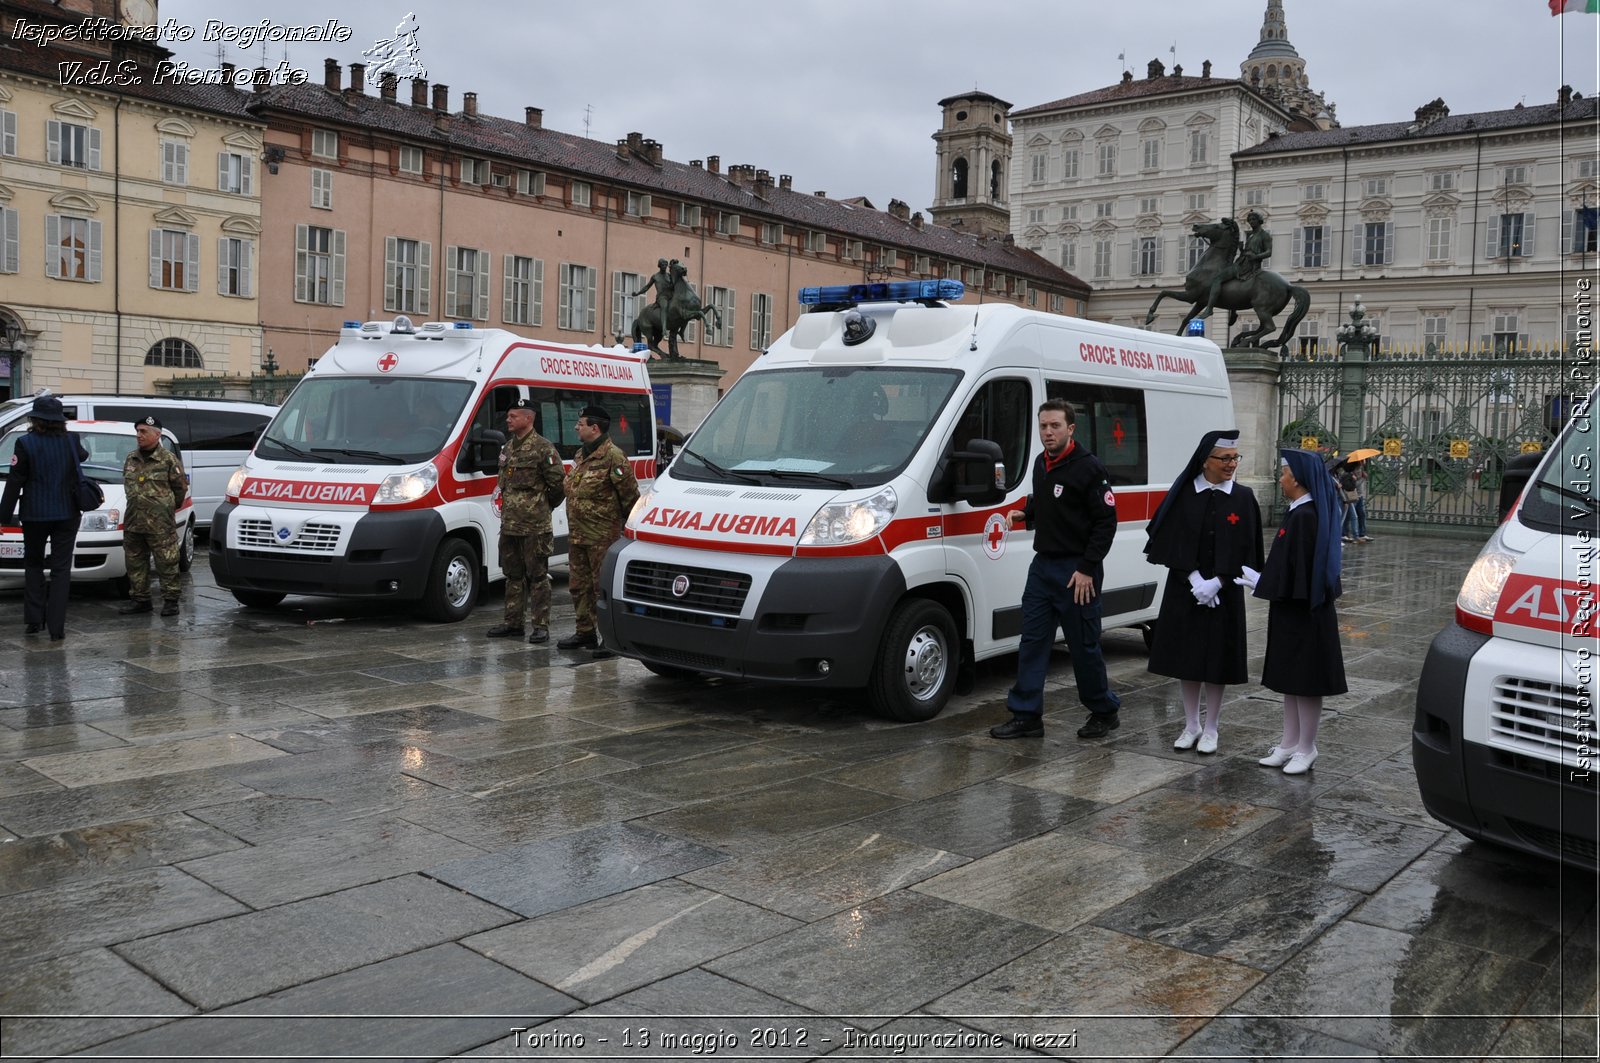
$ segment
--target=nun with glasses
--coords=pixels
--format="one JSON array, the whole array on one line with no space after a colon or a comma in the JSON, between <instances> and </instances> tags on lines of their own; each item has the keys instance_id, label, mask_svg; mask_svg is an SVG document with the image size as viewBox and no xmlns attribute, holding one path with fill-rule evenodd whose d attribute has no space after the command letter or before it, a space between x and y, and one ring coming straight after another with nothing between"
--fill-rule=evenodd
<instances>
[{"instance_id":1,"label":"nun with glasses","mask_svg":"<svg viewBox=\"0 0 1600 1063\"><path fill-rule=\"evenodd\" d=\"M1317 454L1306 450L1284 449L1281 453L1279 487L1290 504L1258 580L1238 579L1269 604L1267 641L1262 684L1284 696L1283 733L1278 743L1259 763L1293 776L1306 773L1317 758L1316 739L1324 697L1348 691L1334 602L1340 595L1342 497L1338 486Z\"/></svg>"},{"instance_id":2,"label":"nun with glasses","mask_svg":"<svg viewBox=\"0 0 1600 1063\"><path fill-rule=\"evenodd\" d=\"M1263 563L1260 510L1252 491L1234 479L1240 459L1236 429L1206 432L1150 522L1145 550L1149 561L1169 569L1153 635L1149 671L1178 679L1186 723L1173 748L1211 754L1217 750L1219 717L1224 687L1248 681L1244 583L1234 577L1255 577Z\"/></svg>"}]
</instances>

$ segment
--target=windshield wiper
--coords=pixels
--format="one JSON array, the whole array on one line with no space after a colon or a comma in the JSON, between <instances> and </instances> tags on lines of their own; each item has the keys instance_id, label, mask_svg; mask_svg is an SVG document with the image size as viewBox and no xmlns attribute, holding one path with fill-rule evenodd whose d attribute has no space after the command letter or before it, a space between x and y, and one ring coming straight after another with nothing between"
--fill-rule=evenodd
<instances>
[{"instance_id":1,"label":"windshield wiper","mask_svg":"<svg viewBox=\"0 0 1600 1063\"><path fill-rule=\"evenodd\" d=\"M760 485L761 481L741 471L730 471L719 466L690 448L685 447L680 449L680 453L692 457L701 463L710 471L717 475L730 478L735 478L754 485Z\"/></svg>"},{"instance_id":2,"label":"windshield wiper","mask_svg":"<svg viewBox=\"0 0 1600 1063\"><path fill-rule=\"evenodd\" d=\"M852 481L834 476L830 476L819 472L795 470L759 469L757 470L746 470L754 475L771 477L780 479L803 478L846 488L856 486Z\"/></svg>"},{"instance_id":3,"label":"windshield wiper","mask_svg":"<svg viewBox=\"0 0 1600 1063\"><path fill-rule=\"evenodd\" d=\"M264 436L262 441L270 445L281 448L302 459L308 460L312 460L312 455L298 448L284 440L269 436Z\"/></svg>"},{"instance_id":4,"label":"windshield wiper","mask_svg":"<svg viewBox=\"0 0 1600 1063\"><path fill-rule=\"evenodd\" d=\"M1600 508L1600 499L1587 496L1575 490L1556 483L1545 482L1541 481L1538 486L1554 491L1563 497L1580 503L1588 507L1591 516Z\"/></svg>"},{"instance_id":5,"label":"windshield wiper","mask_svg":"<svg viewBox=\"0 0 1600 1063\"><path fill-rule=\"evenodd\" d=\"M310 452L315 455L331 454L355 458L360 458L390 464L407 464L405 460L399 457L376 451L369 450L342 448L313 447Z\"/></svg>"}]
</instances>

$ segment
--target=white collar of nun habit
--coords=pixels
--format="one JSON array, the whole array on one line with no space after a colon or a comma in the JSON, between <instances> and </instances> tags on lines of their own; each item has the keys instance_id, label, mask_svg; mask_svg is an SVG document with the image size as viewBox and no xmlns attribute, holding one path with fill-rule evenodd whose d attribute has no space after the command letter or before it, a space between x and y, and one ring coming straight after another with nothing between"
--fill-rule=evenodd
<instances>
[{"instance_id":1,"label":"white collar of nun habit","mask_svg":"<svg viewBox=\"0 0 1600 1063\"><path fill-rule=\"evenodd\" d=\"M1289 504L1288 509L1290 511L1304 504L1312 502L1312 496L1308 493L1296 499Z\"/></svg>"},{"instance_id":2,"label":"white collar of nun habit","mask_svg":"<svg viewBox=\"0 0 1600 1063\"><path fill-rule=\"evenodd\" d=\"M1193 483L1194 489L1197 494L1202 493L1207 490L1217 490L1227 494L1231 494L1235 481L1231 478L1219 484L1213 484L1208 481L1203 474L1197 475Z\"/></svg>"}]
</instances>

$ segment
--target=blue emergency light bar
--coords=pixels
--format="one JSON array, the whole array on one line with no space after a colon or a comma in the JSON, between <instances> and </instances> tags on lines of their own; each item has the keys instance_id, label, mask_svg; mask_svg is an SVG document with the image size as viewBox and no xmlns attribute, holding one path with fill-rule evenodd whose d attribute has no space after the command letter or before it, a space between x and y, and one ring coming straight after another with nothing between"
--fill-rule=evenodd
<instances>
[{"instance_id":1,"label":"blue emergency light bar","mask_svg":"<svg viewBox=\"0 0 1600 1063\"><path fill-rule=\"evenodd\" d=\"M360 329L362 326L362 322L358 321L344 321L341 326L345 329Z\"/></svg>"},{"instance_id":2,"label":"blue emergency light bar","mask_svg":"<svg viewBox=\"0 0 1600 1063\"><path fill-rule=\"evenodd\" d=\"M473 325L469 322L453 322L453 328L457 330L469 330L473 328Z\"/></svg>"},{"instance_id":3,"label":"blue emergency light bar","mask_svg":"<svg viewBox=\"0 0 1600 1063\"><path fill-rule=\"evenodd\" d=\"M798 300L801 305L812 305L895 301L956 300L964 296L964 284L959 280L941 279L935 280L884 282L862 284L809 287L799 289Z\"/></svg>"}]
</instances>

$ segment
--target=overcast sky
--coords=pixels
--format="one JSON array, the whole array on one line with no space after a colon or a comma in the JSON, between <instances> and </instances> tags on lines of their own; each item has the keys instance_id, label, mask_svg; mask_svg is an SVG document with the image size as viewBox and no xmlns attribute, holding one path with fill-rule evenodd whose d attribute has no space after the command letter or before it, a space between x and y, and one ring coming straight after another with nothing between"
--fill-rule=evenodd
<instances>
[{"instance_id":1,"label":"overcast sky","mask_svg":"<svg viewBox=\"0 0 1600 1063\"><path fill-rule=\"evenodd\" d=\"M269 43L266 65L304 68L319 83L328 56L347 66L414 11L420 59L431 82L448 84L452 111L466 91L477 91L480 111L520 120L525 106L542 107L545 126L611 143L633 130L662 142L667 158L682 162L711 155L792 176L797 190L868 196L881 210L892 196L924 211L933 199L937 100L979 87L1020 109L1115 83L1125 68L1142 78L1152 57L1197 76L1208 58L1215 76L1239 77L1239 65L1259 38L1266 0L1146 0L1142 3L1069 0L916 0L791 0L697 0L677 5L620 0L591 5L543 0L277 0L270 5L161 0L158 15L197 30L189 42L163 42L195 67L216 69L219 44L203 40L209 19L236 29L259 25L263 12L278 26L320 26L331 13L352 35L346 43ZM1310 84L1334 103L1342 126L1406 120L1417 107L1441 96L1454 114L1552 102L1563 82L1587 96L1596 94L1600 15L1549 16L1547 0L1462 0L1425 4L1378 0L1284 0L1289 38L1305 61ZM261 46L245 54L230 44L220 58L241 65L260 66Z\"/></svg>"}]
</instances>

